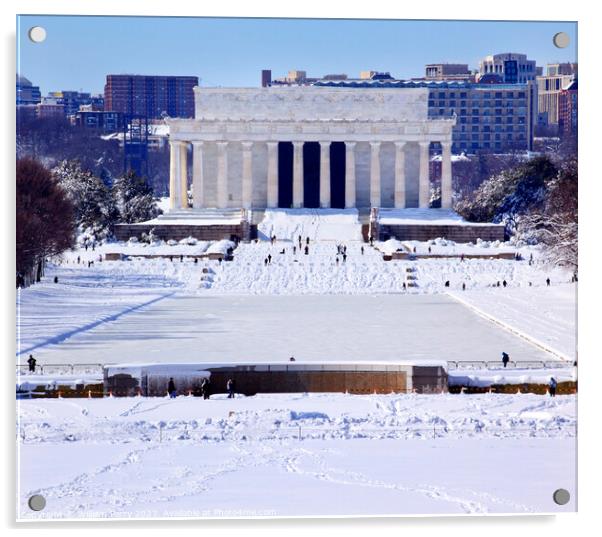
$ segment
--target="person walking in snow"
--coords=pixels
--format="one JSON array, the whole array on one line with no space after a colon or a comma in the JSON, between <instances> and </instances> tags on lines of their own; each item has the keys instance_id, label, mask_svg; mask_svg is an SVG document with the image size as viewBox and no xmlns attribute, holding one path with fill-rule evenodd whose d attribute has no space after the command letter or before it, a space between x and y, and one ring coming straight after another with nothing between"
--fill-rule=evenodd
<instances>
[{"instance_id":1,"label":"person walking in snow","mask_svg":"<svg viewBox=\"0 0 602 537\"><path fill-rule=\"evenodd\" d=\"M307 245L306 244L304 251L305 255L308 255L309 253L309 249Z\"/></svg>"},{"instance_id":2,"label":"person walking in snow","mask_svg":"<svg viewBox=\"0 0 602 537\"><path fill-rule=\"evenodd\" d=\"M548 285L549 287L551 282L549 276L546 280L547 287Z\"/></svg>"},{"instance_id":3,"label":"person walking in snow","mask_svg":"<svg viewBox=\"0 0 602 537\"><path fill-rule=\"evenodd\" d=\"M267 260L268 258L268 264L271 264L272 257L271 254L268 254Z\"/></svg>"},{"instance_id":4,"label":"person walking in snow","mask_svg":"<svg viewBox=\"0 0 602 537\"><path fill-rule=\"evenodd\" d=\"M168 385L168 393L170 398L176 398L177 394L175 383L173 378L170 378Z\"/></svg>"},{"instance_id":5,"label":"person walking in snow","mask_svg":"<svg viewBox=\"0 0 602 537\"><path fill-rule=\"evenodd\" d=\"M374 237L371 235L369 238L369 242L372 247L373 245Z\"/></svg>"},{"instance_id":6,"label":"person walking in snow","mask_svg":"<svg viewBox=\"0 0 602 537\"><path fill-rule=\"evenodd\" d=\"M450 282L451 281L447 280L444 285L446 287L450 287Z\"/></svg>"},{"instance_id":7,"label":"person walking in snow","mask_svg":"<svg viewBox=\"0 0 602 537\"><path fill-rule=\"evenodd\" d=\"M551 397L555 397L557 385L557 382L555 378L553 377L550 378L549 387L549 393Z\"/></svg>"},{"instance_id":8,"label":"person walking in snow","mask_svg":"<svg viewBox=\"0 0 602 537\"><path fill-rule=\"evenodd\" d=\"M79 255L77 258L77 264L80 264L81 259Z\"/></svg>"},{"instance_id":9,"label":"person walking in snow","mask_svg":"<svg viewBox=\"0 0 602 537\"><path fill-rule=\"evenodd\" d=\"M306 237L306 245L309 245L310 242L310 238L308 237Z\"/></svg>"},{"instance_id":10,"label":"person walking in snow","mask_svg":"<svg viewBox=\"0 0 602 537\"><path fill-rule=\"evenodd\" d=\"M502 352L502 357L503 367L506 368L508 363L510 359L509 355L505 352Z\"/></svg>"},{"instance_id":11,"label":"person walking in snow","mask_svg":"<svg viewBox=\"0 0 602 537\"><path fill-rule=\"evenodd\" d=\"M337 267L339 264L339 259L338 254L335 259Z\"/></svg>"},{"instance_id":12,"label":"person walking in snow","mask_svg":"<svg viewBox=\"0 0 602 537\"><path fill-rule=\"evenodd\" d=\"M201 392L204 400L205 399L209 399L210 393L210 383L208 378L204 378L201 384Z\"/></svg>"},{"instance_id":13,"label":"person walking in snow","mask_svg":"<svg viewBox=\"0 0 602 537\"><path fill-rule=\"evenodd\" d=\"M226 386L228 393L228 398L234 398L234 382L232 379L228 379Z\"/></svg>"},{"instance_id":14,"label":"person walking in snow","mask_svg":"<svg viewBox=\"0 0 602 537\"><path fill-rule=\"evenodd\" d=\"M28 359L27 361L29 368L29 372L34 373L35 373L36 361L34 357L30 354Z\"/></svg>"},{"instance_id":15,"label":"person walking in snow","mask_svg":"<svg viewBox=\"0 0 602 537\"><path fill-rule=\"evenodd\" d=\"M361 249L361 255L364 255L364 248L362 244Z\"/></svg>"},{"instance_id":16,"label":"person walking in snow","mask_svg":"<svg viewBox=\"0 0 602 537\"><path fill-rule=\"evenodd\" d=\"M461 262L465 261L464 260L464 255L462 252L460 259Z\"/></svg>"},{"instance_id":17,"label":"person walking in snow","mask_svg":"<svg viewBox=\"0 0 602 537\"><path fill-rule=\"evenodd\" d=\"M505 279L504 279L502 283L503 287L505 288L507 285L507 283Z\"/></svg>"},{"instance_id":18,"label":"person walking in snow","mask_svg":"<svg viewBox=\"0 0 602 537\"><path fill-rule=\"evenodd\" d=\"M266 257L264 260L264 266L267 266L268 262L268 260Z\"/></svg>"},{"instance_id":19,"label":"person walking in snow","mask_svg":"<svg viewBox=\"0 0 602 537\"><path fill-rule=\"evenodd\" d=\"M343 253L342 258L343 258L343 262L345 263L347 258L347 254L345 253Z\"/></svg>"},{"instance_id":20,"label":"person walking in snow","mask_svg":"<svg viewBox=\"0 0 602 537\"><path fill-rule=\"evenodd\" d=\"M295 246L293 246L293 254L296 255L296 253L297 247Z\"/></svg>"},{"instance_id":21,"label":"person walking in snow","mask_svg":"<svg viewBox=\"0 0 602 537\"><path fill-rule=\"evenodd\" d=\"M462 289L464 292L466 288L466 284L464 283L462 283Z\"/></svg>"}]
</instances>

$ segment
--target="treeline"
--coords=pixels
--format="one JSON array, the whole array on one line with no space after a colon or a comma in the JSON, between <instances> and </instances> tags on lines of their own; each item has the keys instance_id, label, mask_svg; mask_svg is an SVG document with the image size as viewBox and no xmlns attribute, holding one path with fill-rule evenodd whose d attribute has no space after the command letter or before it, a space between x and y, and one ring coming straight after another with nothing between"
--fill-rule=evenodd
<instances>
[{"instance_id":1,"label":"treeline","mask_svg":"<svg viewBox=\"0 0 602 537\"><path fill-rule=\"evenodd\" d=\"M151 188L145 180L131 172L116 178L110 188L104 181L89 170L84 169L78 161L64 161L51 170L33 158L23 158L17 160L16 179L16 233L17 283L23 285L40 279L44 260L73 247L78 239L100 242L113 237L115 223L133 223L151 219L161 214Z\"/></svg>"},{"instance_id":2,"label":"treeline","mask_svg":"<svg viewBox=\"0 0 602 537\"><path fill-rule=\"evenodd\" d=\"M560 159L546 155L535 157L492 176L481 184L472 194L459 201L455 207L458 212L469 221L505 223L508 234L531 244L540 243L546 247L542 250L551 263L573 267L576 271L578 263L577 241L578 219L578 175L577 158L573 154Z\"/></svg>"}]
</instances>

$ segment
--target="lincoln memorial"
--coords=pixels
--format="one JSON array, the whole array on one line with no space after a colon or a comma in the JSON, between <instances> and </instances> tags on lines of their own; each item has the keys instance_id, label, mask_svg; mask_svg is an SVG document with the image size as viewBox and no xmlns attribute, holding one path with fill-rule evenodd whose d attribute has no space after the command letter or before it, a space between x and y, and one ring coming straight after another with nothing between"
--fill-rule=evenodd
<instances>
[{"instance_id":1,"label":"lincoln memorial","mask_svg":"<svg viewBox=\"0 0 602 537\"><path fill-rule=\"evenodd\" d=\"M429 119L427 112L428 89L329 88L308 86L303 87L231 88L195 88L195 119L166 119L170 129L170 205L173 210L199 209L334 208L427 208L429 204L429 149L431 143L438 142L442 149L442 208L450 208L452 203L451 138L455 119ZM192 200L190 205L187 193L191 188Z\"/></svg>"}]
</instances>

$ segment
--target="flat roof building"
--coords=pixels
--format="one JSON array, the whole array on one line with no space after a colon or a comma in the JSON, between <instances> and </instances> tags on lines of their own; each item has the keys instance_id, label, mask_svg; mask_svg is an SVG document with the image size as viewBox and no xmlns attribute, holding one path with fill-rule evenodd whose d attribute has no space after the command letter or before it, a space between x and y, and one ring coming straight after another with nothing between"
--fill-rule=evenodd
<instances>
[{"instance_id":1,"label":"flat roof building","mask_svg":"<svg viewBox=\"0 0 602 537\"><path fill-rule=\"evenodd\" d=\"M496 74L502 77L502 82L509 84L524 83L535 80L536 76L542 75L542 68L536 66L535 60L529 60L525 54L515 53L499 53L501 54L488 55L479 62L479 77L488 74Z\"/></svg>"},{"instance_id":2,"label":"flat roof building","mask_svg":"<svg viewBox=\"0 0 602 537\"><path fill-rule=\"evenodd\" d=\"M109 74L106 78L104 93L104 110L118 112L124 114L141 116L149 118L159 118L163 116L189 118L194 116L194 97L193 88L199 84L197 76L165 76L121 75Z\"/></svg>"}]
</instances>

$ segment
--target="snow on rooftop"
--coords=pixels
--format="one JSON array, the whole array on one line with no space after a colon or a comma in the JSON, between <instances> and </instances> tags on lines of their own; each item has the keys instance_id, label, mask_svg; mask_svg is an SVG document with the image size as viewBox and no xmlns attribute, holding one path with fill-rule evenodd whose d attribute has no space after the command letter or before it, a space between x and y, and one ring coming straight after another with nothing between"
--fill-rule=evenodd
<instances>
[{"instance_id":1,"label":"snow on rooftop","mask_svg":"<svg viewBox=\"0 0 602 537\"><path fill-rule=\"evenodd\" d=\"M435 208L407 208L403 209L379 209L379 223L386 225L423 225L427 223L430 225L451 225L474 226L492 226L494 225L503 226L503 224L480 223L468 222L457 213L451 209Z\"/></svg>"}]
</instances>

